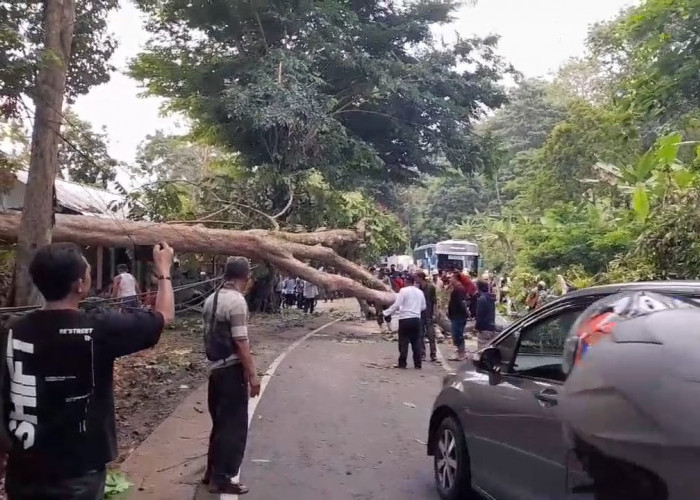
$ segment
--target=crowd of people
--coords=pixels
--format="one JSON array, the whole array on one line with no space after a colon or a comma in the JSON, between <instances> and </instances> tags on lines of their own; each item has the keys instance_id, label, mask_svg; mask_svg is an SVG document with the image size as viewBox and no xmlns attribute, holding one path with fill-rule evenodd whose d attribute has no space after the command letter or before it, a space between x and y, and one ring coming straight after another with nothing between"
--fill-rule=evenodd
<instances>
[{"instance_id":1,"label":"crowd of people","mask_svg":"<svg viewBox=\"0 0 700 500\"><path fill-rule=\"evenodd\" d=\"M438 312L437 301L437 289L449 290L449 300L447 308L447 317L450 323L450 332L456 351L451 360L462 360L466 359L465 340L465 332L469 319L473 320L479 348L485 346L494 336L497 330L496 321L496 297L494 280L487 274L475 280L463 271L456 269L438 272L430 276L424 270L412 271L400 271L393 265L386 269L371 269L375 276L397 293L396 301L389 307L375 305L377 321L381 330L385 326L390 333L392 316L398 313L398 333L399 353L398 368L406 368L407 362L408 346L412 348L414 367L419 370L427 356L425 350L425 339L428 343L431 361L437 361L435 333Z\"/></svg>"},{"instance_id":2,"label":"crowd of people","mask_svg":"<svg viewBox=\"0 0 700 500\"><path fill-rule=\"evenodd\" d=\"M284 309L289 309L295 307L302 310L308 314L313 313L321 294L318 286L308 281L299 278L278 276L275 286L275 292L278 304ZM324 300L329 301L328 296L325 296ZM329 298L333 301L333 295Z\"/></svg>"}]
</instances>

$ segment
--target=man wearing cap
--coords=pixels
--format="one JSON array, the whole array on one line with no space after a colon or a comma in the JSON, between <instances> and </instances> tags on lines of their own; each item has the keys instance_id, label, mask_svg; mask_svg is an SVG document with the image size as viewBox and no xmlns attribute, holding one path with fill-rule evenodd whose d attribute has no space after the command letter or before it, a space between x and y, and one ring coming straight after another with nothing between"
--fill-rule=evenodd
<instances>
[{"instance_id":1,"label":"man wearing cap","mask_svg":"<svg viewBox=\"0 0 700 500\"><path fill-rule=\"evenodd\" d=\"M203 309L206 351L209 362L208 408L212 419L212 428L209 444L207 467L203 482L209 485L210 493L242 495L249 491L245 485L234 481L242 462L246 446L248 427L248 398L257 396L261 389L249 344L247 331L248 311L247 303L243 294L250 277L250 264L246 258L237 257L228 259L225 266L222 287L205 301Z\"/></svg>"}]
</instances>

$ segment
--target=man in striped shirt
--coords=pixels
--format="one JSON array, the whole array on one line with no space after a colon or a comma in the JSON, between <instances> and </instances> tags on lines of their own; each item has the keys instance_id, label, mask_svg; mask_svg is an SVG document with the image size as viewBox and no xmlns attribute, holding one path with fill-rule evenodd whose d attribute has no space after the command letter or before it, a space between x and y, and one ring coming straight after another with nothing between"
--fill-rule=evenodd
<instances>
[{"instance_id":1,"label":"man in striped shirt","mask_svg":"<svg viewBox=\"0 0 700 500\"><path fill-rule=\"evenodd\" d=\"M247 331L248 311L247 303L243 293L249 280L250 268L248 260L243 258L232 258L227 261L224 270L224 281L215 304L215 293L206 300L203 308L205 339L215 334L211 329L224 323L230 333L232 345L231 354L221 359L211 359L208 392L208 405L213 424L210 438L207 467L203 482L209 485L210 493L242 495L248 492L248 487L233 481L238 474L246 448L248 425L248 398L257 396L261 389L249 344Z\"/></svg>"}]
</instances>

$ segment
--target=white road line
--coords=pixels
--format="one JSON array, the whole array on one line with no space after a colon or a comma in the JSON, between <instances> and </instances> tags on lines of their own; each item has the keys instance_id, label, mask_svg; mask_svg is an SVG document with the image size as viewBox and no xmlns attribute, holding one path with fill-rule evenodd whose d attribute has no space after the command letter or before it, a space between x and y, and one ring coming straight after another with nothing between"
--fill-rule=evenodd
<instances>
[{"instance_id":1,"label":"white road line","mask_svg":"<svg viewBox=\"0 0 700 500\"><path fill-rule=\"evenodd\" d=\"M448 373L454 371L447 361L447 360L443 355L441 347L442 344L437 344L436 347L436 352L437 358L440 363L440 364Z\"/></svg>"},{"instance_id":2,"label":"white road line","mask_svg":"<svg viewBox=\"0 0 700 500\"><path fill-rule=\"evenodd\" d=\"M274 375L277 369L284 359L288 355L297 347L313 335L334 324L345 318L339 318L325 324L318 328L308 333L288 346L281 354L277 356L269 366L261 381L260 393L258 397L249 399L248 410L248 428L250 429L256 409L270 381ZM220 494L219 497L222 500L238 500L240 496L229 494ZM240 471L239 475L235 477L235 481L239 481Z\"/></svg>"}]
</instances>

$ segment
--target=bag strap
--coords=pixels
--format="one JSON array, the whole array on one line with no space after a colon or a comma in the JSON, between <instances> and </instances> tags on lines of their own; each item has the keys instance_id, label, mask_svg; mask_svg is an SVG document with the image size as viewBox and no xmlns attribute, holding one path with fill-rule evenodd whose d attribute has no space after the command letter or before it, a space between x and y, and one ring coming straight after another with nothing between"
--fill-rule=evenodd
<instances>
[{"instance_id":1,"label":"bag strap","mask_svg":"<svg viewBox=\"0 0 700 500\"><path fill-rule=\"evenodd\" d=\"M210 322L210 333L213 332L216 325L216 315L218 303L219 293L223 285L224 284L220 284L217 288L215 292L212 306L212 310Z\"/></svg>"},{"instance_id":2,"label":"bag strap","mask_svg":"<svg viewBox=\"0 0 700 500\"><path fill-rule=\"evenodd\" d=\"M216 319L216 315L218 303L219 293L223 287L223 283L220 284L215 292L212 306L212 310L210 322L210 335L215 331L217 321ZM232 338L230 338L231 344L235 353L236 345ZM223 361L227 358L222 358Z\"/></svg>"}]
</instances>

